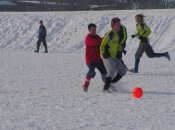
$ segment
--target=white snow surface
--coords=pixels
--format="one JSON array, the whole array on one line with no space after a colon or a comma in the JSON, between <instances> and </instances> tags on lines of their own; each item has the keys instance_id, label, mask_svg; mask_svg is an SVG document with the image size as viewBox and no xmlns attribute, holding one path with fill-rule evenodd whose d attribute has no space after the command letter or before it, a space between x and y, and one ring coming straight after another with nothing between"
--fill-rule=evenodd
<instances>
[{"instance_id":1,"label":"white snow surface","mask_svg":"<svg viewBox=\"0 0 175 130\"><path fill-rule=\"evenodd\" d=\"M145 10L131 11L126 11L72 12L47 12L43 13L39 12L31 13L0 13L0 104L0 130L174 130L175 128L175 61L175 30L175 10ZM134 16L138 13L142 13L146 15L146 21L152 30L151 40L151 44L156 52L160 52L169 51L171 56L171 62L164 58L159 58L149 59L144 54L141 60L139 74L134 74L128 73L121 81L114 85L119 92L111 94L102 92L104 83L100 80L100 75L98 71L96 77L92 79L88 93L83 92L82 87L87 70L84 57L84 38L87 33L87 25L92 22L96 23L98 27L98 35L103 36L110 28L110 19L117 16L122 19L122 23L127 26L128 36L134 33L135 27ZM43 54L43 46L40 53L36 54L32 52L36 48L38 21L43 19L48 31L47 39L49 47L49 54ZM127 47L128 54L123 58L128 67L133 67L134 63L134 55L138 45L138 40L134 40L128 38ZM144 96L140 99L133 99L131 90L138 86L142 87L144 91Z\"/></svg>"}]
</instances>

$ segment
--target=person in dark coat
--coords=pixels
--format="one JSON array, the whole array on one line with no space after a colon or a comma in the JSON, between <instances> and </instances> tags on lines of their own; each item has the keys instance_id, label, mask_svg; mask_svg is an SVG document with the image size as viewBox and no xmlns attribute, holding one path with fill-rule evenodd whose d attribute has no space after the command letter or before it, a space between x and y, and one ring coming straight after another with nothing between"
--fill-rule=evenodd
<instances>
[{"instance_id":1,"label":"person in dark coat","mask_svg":"<svg viewBox=\"0 0 175 130\"><path fill-rule=\"evenodd\" d=\"M39 38L37 42L37 50L36 50L33 52L39 53L39 50L41 42L42 42L45 48L45 52L43 53L48 53L48 50L46 40L47 32L42 20L38 23L40 24L39 31Z\"/></svg>"}]
</instances>

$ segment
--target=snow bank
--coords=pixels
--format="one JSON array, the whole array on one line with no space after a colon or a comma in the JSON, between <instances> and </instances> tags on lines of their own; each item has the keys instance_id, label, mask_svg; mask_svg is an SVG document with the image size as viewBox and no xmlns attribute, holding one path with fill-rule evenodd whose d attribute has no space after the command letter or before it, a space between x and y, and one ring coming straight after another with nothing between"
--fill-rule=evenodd
<instances>
[{"instance_id":1,"label":"snow bank","mask_svg":"<svg viewBox=\"0 0 175 130\"><path fill-rule=\"evenodd\" d=\"M51 12L19 13L0 13L0 49L3 50L33 50L36 45L38 29L38 21L42 19L47 27L48 33L47 39L50 51L55 52L71 50L72 51L79 51L84 49L84 38L87 33L87 25L92 22L97 24L98 28L98 32L102 37L110 28L110 21L112 18L117 16L121 18L124 25L126 25L128 32L128 45L131 50L137 46L138 41L132 40L129 36L134 33L135 29L135 25L134 16L138 13L143 13L146 17L146 21L150 26L152 28L151 43L157 50L175 50L175 44L173 44L175 41L175 31L174 33L175 21L174 23L175 17L174 10L155 10L147 11L149 10L142 11L144 10L131 11L103 11L97 12L99 11L81 12Z\"/></svg>"}]
</instances>

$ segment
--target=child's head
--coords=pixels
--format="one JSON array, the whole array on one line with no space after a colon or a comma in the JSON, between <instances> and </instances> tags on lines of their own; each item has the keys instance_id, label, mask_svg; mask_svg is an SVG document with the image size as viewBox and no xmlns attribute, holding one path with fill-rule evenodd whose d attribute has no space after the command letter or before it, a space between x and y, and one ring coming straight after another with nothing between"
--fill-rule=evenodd
<instances>
[{"instance_id":1,"label":"child's head","mask_svg":"<svg viewBox=\"0 0 175 130\"><path fill-rule=\"evenodd\" d=\"M96 34L96 30L97 26L95 24L91 23L88 25L89 34L90 33L92 35Z\"/></svg>"},{"instance_id":2,"label":"child's head","mask_svg":"<svg viewBox=\"0 0 175 130\"><path fill-rule=\"evenodd\" d=\"M119 32L121 24L120 22L122 21L117 17L116 17L112 19L111 22L111 26L113 30L113 31L118 32Z\"/></svg>"},{"instance_id":3,"label":"child's head","mask_svg":"<svg viewBox=\"0 0 175 130\"><path fill-rule=\"evenodd\" d=\"M137 14L135 17L136 23L139 24L144 22L144 17L146 17L142 14Z\"/></svg>"},{"instance_id":4,"label":"child's head","mask_svg":"<svg viewBox=\"0 0 175 130\"><path fill-rule=\"evenodd\" d=\"M43 21L41 19L39 22L40 25L43 25Z\"/></svg>"}]
</instances>

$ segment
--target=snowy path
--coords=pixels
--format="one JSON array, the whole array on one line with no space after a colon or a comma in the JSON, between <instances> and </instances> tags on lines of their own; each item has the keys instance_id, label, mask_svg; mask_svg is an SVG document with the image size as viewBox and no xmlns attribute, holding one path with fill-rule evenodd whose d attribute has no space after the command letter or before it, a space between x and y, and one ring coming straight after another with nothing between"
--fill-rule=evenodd
<instances>
[{"instance_id":1,"label":"snowy path","mask_svg":"<svg viewBox=\"0 0 175 130\"><path fill-rule=\"evenodd\" d=\"M166 130L175 130L175 86L174 88L175 80L175 60L174 62L175 52L170 52L173 60L169 62L165 59L149 59L144 57L141 62L141 70L140 75L134 75L130 73L121 81L115 85L119 92L114 94L106 94L102 92L103 83L101 82L99 72L91 84L90 89L88 93L84 93L81 88L87 68L84 64L84 53L61 53L39 54L24 52L0 52L0 68L0 130ZM132 98L131 91L135 86L142 86L145 92L144 97L140 100L136 100ZM124 59L128 66L131 67L134 54L129 52L127 56Z\"/></svg>"}]
</instances>

